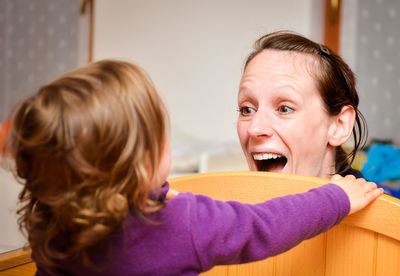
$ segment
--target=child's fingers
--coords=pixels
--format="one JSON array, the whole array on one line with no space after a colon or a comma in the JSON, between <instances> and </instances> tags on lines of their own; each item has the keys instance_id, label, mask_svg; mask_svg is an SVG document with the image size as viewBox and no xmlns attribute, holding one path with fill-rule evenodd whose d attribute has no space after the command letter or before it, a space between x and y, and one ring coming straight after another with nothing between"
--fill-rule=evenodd
<instances>
[{"instance_id":1,"label":"child's fingers","mask_svg":"<svg viewBox=\"0 0 400 276\"><path fill-rule=\"evenodd\" d=\"M363 208L383 193L382 189L378 189L377 185L373 182L366 181L365 179L361 178L356 179L354 175L348 175L344 177L336 176L336 175L331 178L331 182L340 186L346 193L349 199L350 203L350 210L349 215Z\"/></svg>"},{"instance_id":2,"label":"child's fingers","mask_svg":"<svg viewBox=\"0 0 400 276\"><path fill-rule=\"evenodd\" d=\"M363 179L361 180L357 179L361 185L362 189L366 192L369 192L377 189L378 188L376 184L377 183L371 182L367 182L367 181Z\"/></svg>"},{"instance_id":3,"label":"child's fingers","mask_svg":"<svg viewBox=\"0 0 400 276\"><path fill-rule=\"evenodd\" d=\"M360 186L359 188L365 195L367 200L369 201L375 198L381 194L382 194L382 190L378 188L376 183L367 181L364 179L358 179L356 180Z\"/></svg>"},{"instance_id":4,"label":"child's fingers","mask_svg":"<svg viewBox=\"0 0 400 276\"><path fill-rule=\"evenodd\" d=\"M179 194L180 193L175 190L171 189L169 189L168 193L167 191L166 199L168 200L173 198Z\"/></svg>"},{"instance_id":5,"label":"child's fingers","mask_svg":"<svg viewBox=\"0 0 400 276\"><path fill-rule=\"evenodd\" d=\"M385 192L384 191L382 188L375 188L377 189L373 189L367 192L366 195L370 200L372 200L381 195Z\"/></svg>"},{"instance_id":6,"label":"child's fingers","mask_svg":"<svg viewBox=\"0 0 400 276\"><path fill-rule=\"evenodd\" d=\"M336 181L342 179L343 177L338 174L336 174L332 176L331 179L332 181Z\"/></svg>"},{"instance_id":7,"label":"child's fingers","mask_svg":"<svg viewBox=\"0 0 400 276\"><path fill-rule=\"evenodd\" d=\"M352 213L362 208L363 208L374 200L378 197L383 194L383 189L377 187L376 183L372 182L368 182L362 179L362 180L357 179L358 184L360 184L360 188L359 188L362 194L361 198L359 198L359 202L357 204L357 200L354 201L354 208L356 208L349 213Z\"/></svg>"},{"instance_id":8,"label":"child's fingers","mask_svg":"<svg viewBox=\"0 0 400 276\"><path fill-rule=\"evenodd\" d=\"M375 190L378 188L376 184L377 183L371 182L367 182L366 186L367 186L368 191Z\"/></svg>"},{"instance_id":9,"label":"child's fingers","mask_svg":"<svg viewBox=\"0 0 400 276\"><path fill-rule=\"evenodd\" d=\"M366 181L362 178L355 179L357 178L353 175L346 175L344 178L348 180L350 179L351 180L363 180Z\"/></svg>"}]
</instances>

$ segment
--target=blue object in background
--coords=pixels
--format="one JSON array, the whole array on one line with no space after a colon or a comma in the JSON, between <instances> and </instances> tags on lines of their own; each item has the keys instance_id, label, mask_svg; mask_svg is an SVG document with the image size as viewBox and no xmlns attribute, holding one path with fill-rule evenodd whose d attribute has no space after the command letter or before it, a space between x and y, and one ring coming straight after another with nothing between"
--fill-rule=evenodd
<instances>
[{"instance_id":1,"label":"blue object in background","mask_svg":"<svg viewBox=\"0 0 400 276\"><path fill-rule=\"evenodd\" d=\"M385 190L385 193L400 198L400 148L397 148L392 145L382 144L373 144L367 152L367 159L361 171L363 175L368 181L372 181L376 183Z\"/></svg>"},{"instance_id":2,"label":"blue object in background","mask_svg":"<svg viewBox=\"0 0 400 276\"><path fill-rule=\"evenodd\" d=\"M400 198L400 181L389 181L385 182L377 183L378 187L382 187L384 189L384 193L390 195L394 197Z\"/></svg>"},{"instance_id":3,"label":"blue object in background","mask_svg":"<svg viewBox=\"0 0 400 276\"><path fill-rule=\"evenodd\" d=\"M400 180L400 149L393 146L394 145L378 144L373 144L367 152L367 159L361 171L365 178L370 181L377 182L383 182L389 180Z\"/></svg>"}]
</instances>

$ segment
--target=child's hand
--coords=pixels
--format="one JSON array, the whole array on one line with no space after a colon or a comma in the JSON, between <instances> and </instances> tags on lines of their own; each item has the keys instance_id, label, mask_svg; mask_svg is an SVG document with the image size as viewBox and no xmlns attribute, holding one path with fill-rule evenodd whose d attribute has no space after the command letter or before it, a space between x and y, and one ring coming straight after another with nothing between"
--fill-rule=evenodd
<instances>
[{"instance_id":1,"label":"child's hand","mask_svg":"<svg viewBox=\"0 0 400 276\"><path fill-rule=\"evenodd\" d=\"M341 187L345 191L349 198L350 202L350 210L349 215L360 210L365 207L372 201L382 194L383 194L383 188L377 188L376 184L372 182L367 182L365 179L361 178L356 179L353 175L348 175L344 177L336 174L331 178L331 182Z\"/></svg>"},{"instance_id":2,"label":"child's hand","mask_svg":"<svg viewBox=\"0 0 400 276\"><path fill-rule=\"evenodd\" d=\"M179 194L180 193L172 189L169 189L167 193L166 198L168 200L173 198Z\"/></svg>"}]
</instances>

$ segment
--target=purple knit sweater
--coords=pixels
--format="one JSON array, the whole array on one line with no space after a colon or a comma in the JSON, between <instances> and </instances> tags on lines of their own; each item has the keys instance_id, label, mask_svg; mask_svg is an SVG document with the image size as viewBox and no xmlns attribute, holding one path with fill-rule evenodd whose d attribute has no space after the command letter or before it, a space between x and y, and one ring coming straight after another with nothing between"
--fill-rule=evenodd
<instances>
[{"instance_id":1,"label":"purple knit sweater","mask_svg":"<svg viewBox=\"0 0 400 276\"><path fill-rule=\"evenodd\" d=\"M301 242L325 231L337 224L347 215L350 209L350 202L344 191L338 185L329 184L313 189L306 193L275 198L260 204L253 205L230 201L226 202L215 200L205 196L182 193L168 201L164 209L143 219L136 216L129 216L122 230L108 240L89 251L99 271L93 271L83 266L79 260L71 259L63 263L58 271L52 271L52 275L56 274L79 275L194 275L209 270L215 265L241 263L260 260L284 252ZM46 271L38 264L38 275L47 275ZM170 186L166 182L165 191Z\"/></svg>"}]
</instances>

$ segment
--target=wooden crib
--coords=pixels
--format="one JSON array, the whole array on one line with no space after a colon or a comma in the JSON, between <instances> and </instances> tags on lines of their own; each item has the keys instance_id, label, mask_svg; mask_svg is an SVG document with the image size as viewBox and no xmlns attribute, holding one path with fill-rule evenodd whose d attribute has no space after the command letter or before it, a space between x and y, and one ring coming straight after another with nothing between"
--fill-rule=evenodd
<instances>
[{"instance_id":1,"label":"wooden crib","mask_svg":"<svg viewBox=\"0 0 400 276\"><path fill-rule=\"evenodd\" d=\"M327 232L304 242L283 254L258 262L240 265L218 266L203 274L208 276L215 275L249 275L253 276L262 275L290 275L303 276L318 275L353 276L357 275L364 276L400 276L400 200L386 195L382 195L365 209L344 219L341 224L333 228ZM224 172L201 174L170 179L171 187L181 192L186 191L208 195L220 200L235 200L250 203L261 202L273 197L302 192L327 183L325 179L295 175L258 172ZM30 251L19 250L11 253L0 254L0 275L34 275L35 267L29 257Z\"/></svg>"},{"instance_id":2,"label":"wooden crib","mask_svg":"<svg viewBox=\"0 0 400 276\"><path fill-rule=\"evenodd\" d=\"M357 275L364 276L374 275L378 276L400 275L400 200L386 195L382 195L365 209L346 218L338 225L327 232L304 242L283 254L255 263L217 267L203 274L208 276L215 275L288 275L305 276L318 275L353 276ZM259 172L227 172L223 173L210 173L170 179L171 187L179 191L188 191L208 195L220 200L235 200L250 203L262 202L273 197L302 192L326 183L328 181L320 178L295 175Z\"/></svg>"}]
</instances>

